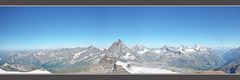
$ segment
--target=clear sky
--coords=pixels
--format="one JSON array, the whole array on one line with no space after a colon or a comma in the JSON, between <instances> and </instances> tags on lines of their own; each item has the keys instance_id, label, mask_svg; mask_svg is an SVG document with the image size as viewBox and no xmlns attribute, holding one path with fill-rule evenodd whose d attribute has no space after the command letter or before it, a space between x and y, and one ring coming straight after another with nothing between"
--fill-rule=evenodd
<instances>
[{"instance_id":1,"label":"clear sky","mask_svg":"<svg viewBox=\"0 0 240 80\"><path fill-rule=\"evenodd\" d=\"M130 47L136 44L141 44L150 47L160 47L166 45L174 46L185 45L191 45L198 44L208 46L240 46L240 7L165 7L128 7L123 7L0 7L0 49L24 49L47 48L70 47L84 47L92 45L99 47L108 47L115 41L120 38L124 43Z\"/></svg>"}]
</instances>

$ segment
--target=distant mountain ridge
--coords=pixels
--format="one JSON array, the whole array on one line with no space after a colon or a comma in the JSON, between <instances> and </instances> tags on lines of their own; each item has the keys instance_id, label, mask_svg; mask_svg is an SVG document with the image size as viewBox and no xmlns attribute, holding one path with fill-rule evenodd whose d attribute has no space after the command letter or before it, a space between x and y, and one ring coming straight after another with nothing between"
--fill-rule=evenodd
<instances>
[{"instance_id":1,"label":"distant mountain ridge","mask_svg":"<svg viewBox=\"0 0 240 80\"><path fill-rule=\"evenodd\" d=\"M45 69L53 73L73 73L84 72L89 73L87 72L94 73L112 73L116 71L112 71L113 69L113 65L118 61L128 63L131 65L149 66L153 65L157 67L169 68L170 67L183 68L197 70L208 70L217 68L225 64L224 61L213 49L201 46L197 44L192 47L182 46L178 47L174 47L164 46L160 48L148 48L141 45L137 45L131 48L124 44L122 40L118 39L118 41L113 43L109 48L105 49L96 48L92 45L88 47L65 48L53 49L30 50L18 51L3 51L0 56L0 60L2 67L0 68L12 71L16 70L19 71L31 71L37 69ZM3 64L14 65L19 65L15 67L7 67ZM122 68L118 66L121 70L115 69L119 71L127 71ZM23 68L24 65L27 68ZM118 72L116 73L122 73Z\"/></svg>"}]
</instances>

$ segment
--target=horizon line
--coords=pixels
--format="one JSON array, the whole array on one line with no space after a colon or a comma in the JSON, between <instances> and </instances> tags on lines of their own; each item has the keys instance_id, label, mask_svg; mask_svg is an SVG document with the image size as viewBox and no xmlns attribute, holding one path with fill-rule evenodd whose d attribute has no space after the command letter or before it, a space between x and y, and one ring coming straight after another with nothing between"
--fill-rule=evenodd
<instances>
[{"instance_id":1,"label":"horizon line","mask_svg":"<svg viewBox=\"0 0 240 80\"><path fill-rule=\"evenodd\" d=\"M114 41L113 41L111 45L103 47L104 46L99 46L92 44L87 45L83 46L70 46L66 45L66 46L50 47L47 47L43 46L45 47L31 48L12 48L0 49L1 50L8 50L6 51L11 50L34 50L49 49L58 49L73 48L78 48L78 47L82 48L86 48L92 46L97 47L95 48L100 48L107 49L114 43L119 41L117 40L121 40L122 43L123 43L129 48L131 48L138 45L141 46L143 46L149 48L160 48L165 46L172 47L176 47L174 48L184 46L188 47L192 47L196 45L198 45L209 48L236 48L240 47L240 46L235 45L237 46L209 46L201 44L196 43L194 44L186 45L188 44L180 44L176 45L178 44L173 45L167 44L163 44L157 47L149 46L142 44L140 44L128 45L124 43L126 42L122 41L122 39L118 39Z\"/></svg>"}]
</instances>

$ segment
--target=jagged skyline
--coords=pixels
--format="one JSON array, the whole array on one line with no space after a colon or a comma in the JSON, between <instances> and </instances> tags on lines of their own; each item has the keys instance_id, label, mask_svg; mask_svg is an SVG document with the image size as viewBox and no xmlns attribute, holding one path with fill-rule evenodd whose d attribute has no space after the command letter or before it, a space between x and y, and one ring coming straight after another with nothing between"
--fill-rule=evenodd
<instances>
[{"instance_id":1,"label":"jagged skyline","mask_svg":"<svg viewBox=\"0 0 240 80\"><path fill-rule=\"evenodd\" d=\"M1 25L0 30L0 49L25 49L48 48L71 47L81 47L93 45L97 47L108 47L115 41L120 38L127 46L131 47L137 44L143 45L149 47L160 47L165 45L174 46L186 45L191 46L198 44L211 47L219 46L220 47L238 47L240 44L239 30L240 12L240 7L0 7L0 11L3 12L0 16Z\"/></svg>"}]
</instances>

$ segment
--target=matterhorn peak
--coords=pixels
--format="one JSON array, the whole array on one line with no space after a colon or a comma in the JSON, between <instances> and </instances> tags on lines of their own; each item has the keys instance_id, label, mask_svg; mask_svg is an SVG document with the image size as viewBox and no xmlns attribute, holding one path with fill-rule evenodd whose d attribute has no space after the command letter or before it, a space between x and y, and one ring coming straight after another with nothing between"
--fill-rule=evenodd
<instances>
[{"instance_id":1,"label":"matterhorn peak","mask_svg":"<svg viewBox=\"0 0 240 80\"><path fill-rule=\"evenodd\" d=\"M123 53L129 52L130 49L119 39L118 40L118 41L113 43L108 49L109 51L117 53L120 53L125 52Z\"/></svg>"},{"instance_id":2,"label":"matterhorn peak","mask_svg":"<svg viewBox=\"0 0 240 80\"><path fill-rule=\"evenodd\" d=\"M127 47L122 41L121 39L118 39L118 41L113 43L111 46L112 47Z\"/></svg>"},{"instance_id":3,"label":"matterhorn peak","mask_svg":"<svg viewBox=\"0 0 240 80\"><path fill-rule=\"evenodd\" d=\"M118 41L113 43L113 45L124 46L126 45L121 41L123 40L119 39L118 40Z\"/></svg>"},{"instance_id":4,"label":"matterhorn peak","mask_svg":"<svg viewBox=\"0 0 240 80\"><path fill-rule=\"evenodd\" d=\"M122 43L121 39L118 39L118 43Z\"/></svg>"}]
</instances>

